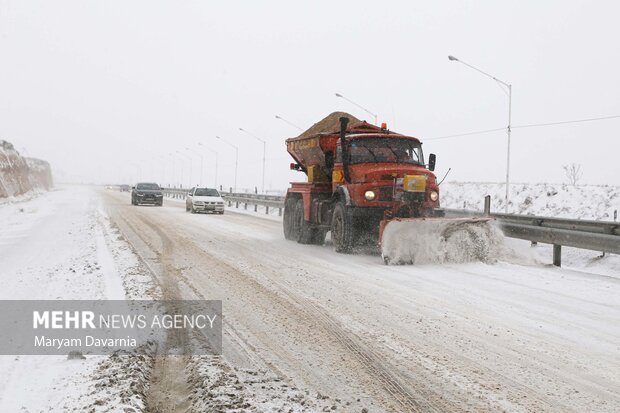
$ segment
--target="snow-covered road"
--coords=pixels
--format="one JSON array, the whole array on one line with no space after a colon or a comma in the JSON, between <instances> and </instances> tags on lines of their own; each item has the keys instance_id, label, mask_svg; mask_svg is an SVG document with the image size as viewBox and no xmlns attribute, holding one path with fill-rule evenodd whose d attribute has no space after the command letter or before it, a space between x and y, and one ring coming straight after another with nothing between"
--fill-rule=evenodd
<instances>
[{"instance_id":1,"label":"snow-covered road","mask_svg":"<svg viewBox=\"0 0 620 413\"><path fill-rule=\"evenodd\" d=\"M112 411L131 407L135 411L300 411L439 412L615 412L620 410L620 256L597 258L595 253L567 249L564 269L550 266L550 248L509 240L507 249L494 264L477 263L435 266L384 266L377 254L339 255L328 246L306 246L283 240L279 218L228 210L224 216L186 214L183 202L166 200L164 207L132 207L128 194L73 186L21 202L0 205L0 299L204 298L224 300L224 356L208 356L126 359L95 356L73 361L61 356L4 356L0 358L0 411ZM123 383L142 383L128 389Z\"/></svg>"},{"instance_id":2,"label":"snow-covered road","mask_svg":"<svg viewBox=\"0 0 620 413\"><path fill-rule=\"evenodd\" d=\"M283 240L280 222L246 214L196 215L186 213L181 202L168 201L163 208L130 206L126 195L106 191L103 195L109 215L133 245L159 269L161 279L175 283L182 298L199 297L224 300L225 332L224 359L230 366L252 372L265 371L295 387L322 395L311 402L323 407L323 395L338 409L357 411L450 411L611 412L620 410L620 279L615 277L619 257L607 257L598 274L578 269L561 269L541 264L529 247L516 244L494 264L473 263L456 265L385 267L377 255L338 255L328 246L305 246ZM260 394L260 390L250 386L248 391Z\"/></svg>"}]
</instances>

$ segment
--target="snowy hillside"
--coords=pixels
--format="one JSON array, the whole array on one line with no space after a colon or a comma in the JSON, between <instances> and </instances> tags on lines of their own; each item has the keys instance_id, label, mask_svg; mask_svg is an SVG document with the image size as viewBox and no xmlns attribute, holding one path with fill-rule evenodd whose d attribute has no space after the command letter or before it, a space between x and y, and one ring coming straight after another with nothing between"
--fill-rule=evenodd
<instances>
[{"instance_id":1,"label":"snowy hillside","mask_svg":"<svg viewBox=\"0 0 620 413\"><path fill-rule=\"evenodd\" d=\"M28 193L34 190L49 190L52 186L52 177L50 165L45 161L37 159L22 157L10 142L0 140L0 198L4 198L17 196Z\"/></svg>"},{"instance_id":2,"label":"snowy hillside","mask_svg":"<svg viewBox=\"0 0 620 413\"><path fill-rule=\"evenodd\" d=\"M613 221L614 210L620 210L620 187L614 186L548 184L511 184L511 191L509 209L509 213L524 214L553 217L602 220ZM496 212L504 212L505 185L496 183L473 183L445 182L440 188L441 207L451 208L479 210L483 208L484 196L491 195L491 211Z\"/></svg>"}]
</instances>

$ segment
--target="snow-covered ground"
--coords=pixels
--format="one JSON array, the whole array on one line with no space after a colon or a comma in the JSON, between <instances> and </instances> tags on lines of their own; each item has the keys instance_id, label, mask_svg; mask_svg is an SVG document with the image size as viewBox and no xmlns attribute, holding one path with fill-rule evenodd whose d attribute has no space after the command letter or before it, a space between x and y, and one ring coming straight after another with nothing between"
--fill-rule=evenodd
<instances>
[{"instance_id":1,"label":"snow-covered ground","mask_svg":"<svg viewBox=\"0 0 620 413\"><path fill-rule=\"evenodd\" d=\"M614 211L620 211L620 187L616 186L549 184L544 183L532 184L513 183L510 187L509 213L524 214L552 217L613 221ZM483 210L485 195L491 195L491 212L504 212L505 206L505 184L491 183L445 182L440 187L440 197L442 207L460 209Z\"/></svg>"},{"instance_id":2,"label":"snow-covered ground","mask_svg":"<svg viewBox=\"0 0 620 413\"><path fill-rule=\"evenodd\" d=\"M65 188L33 197L28 195L5 201L0 207L0 275L2 282L0 299L25 300L45 299L49 300L78 299L82 300L117 299L148 299L154 287L151 278L125 242L121 240L100 206L100 198L89 188ZM89 356L84 359L69 359L65 356L0 356L0 412L83 411L122 411L126 408L141 409L144 404L139 392L128 392L131 382L144 382L148 367L146 350L142 358L122 356ZM124 364L133 365L130 370Z\"/></svg>"}]
</instances>

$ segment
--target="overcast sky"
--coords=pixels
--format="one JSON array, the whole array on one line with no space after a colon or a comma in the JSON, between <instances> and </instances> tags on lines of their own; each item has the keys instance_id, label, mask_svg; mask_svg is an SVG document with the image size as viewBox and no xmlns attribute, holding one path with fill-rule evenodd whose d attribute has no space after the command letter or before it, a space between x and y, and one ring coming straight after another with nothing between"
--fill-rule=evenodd
<instances>
[{"instance_id":1,"label":"overcast sky","mask_svg":"<svg viewBox=\"0 0 620 413\"><path fill-rule=\"evenodd\" d=\"M267 188L284 189L292 179L305 177L289 171L284 140L300 131L275 118L276 114L305 129L332 111L342 110L372 122L372 117L333 94L337 92L378 114L379 122L386 121L391 129L423 139L507 126L508 97L494 81L460 63L447 60L451 54L513 85L513 126L620 114L620 4L616 1L385 1L314 1L305 3L293 1L56 1L0 0L0 138L11 141L21 152L50 161L58 180L88 182L179 181L183 166L184 187L189 184L189 158L193 158L192 185L200 180L200 158L185 147L204 154L204 183L213 185L215 165L210 148L219 153L219 182L226 187L233 185L234 148L215 139L216 134L239 146L238 188L260 187L262 143L239 130L239 126L267 141ZM595 122L512 130L512 182L564 182L562 164L582 163L584 183L620 185L620 118ZM506 163L506 132L499 132L425 141L425 153L437 153L439 177L451 166L450 181L504 181Z\"/></svg>"}]
</instances>

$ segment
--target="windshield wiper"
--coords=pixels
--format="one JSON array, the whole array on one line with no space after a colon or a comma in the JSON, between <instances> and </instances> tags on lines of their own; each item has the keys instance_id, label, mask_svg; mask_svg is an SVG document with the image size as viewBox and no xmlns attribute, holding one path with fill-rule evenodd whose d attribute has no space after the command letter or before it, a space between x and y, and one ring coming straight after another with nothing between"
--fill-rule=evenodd
<instances>
[{"instance_id":1,"label":"windshield wiper","mask_svg":"<svg viewBox=\"0 0 620 413\"><path fill-rule=\"evenodd\" d=\"M362 144L357 144L360 146L366 149L372 156L374 161L377 162L378 162L378 160L375 154L366 146Z\"/></svg>"}]
</instances>

